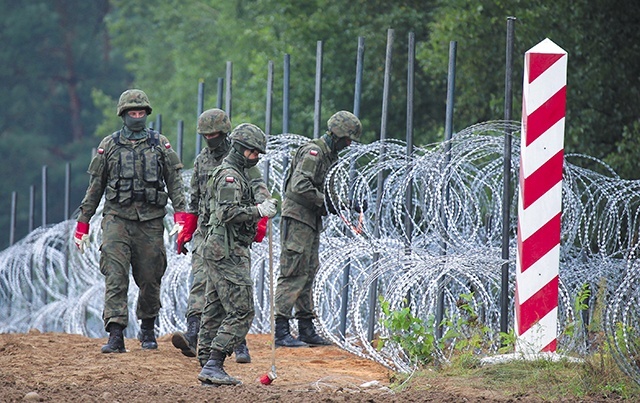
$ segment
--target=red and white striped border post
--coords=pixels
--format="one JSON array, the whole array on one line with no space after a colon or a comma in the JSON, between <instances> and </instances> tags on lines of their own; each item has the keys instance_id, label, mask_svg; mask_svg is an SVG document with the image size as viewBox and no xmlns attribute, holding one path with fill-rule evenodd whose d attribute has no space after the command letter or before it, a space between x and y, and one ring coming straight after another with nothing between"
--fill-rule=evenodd
<instances>
[{"instance_id":1,"label":"red and white striped border post","mask_svg":"<svg viewBox=\"0 0 640 403\"><path fill-rule=\"evenodd\" d=\"M545 352L555 352L557 341L558 284L560 244L562 182L566 95L567 53L549 39L545 39L525 53L520 170L519 182L515 309L516 352L529 355Z\"/></svg>"}]
</instances>

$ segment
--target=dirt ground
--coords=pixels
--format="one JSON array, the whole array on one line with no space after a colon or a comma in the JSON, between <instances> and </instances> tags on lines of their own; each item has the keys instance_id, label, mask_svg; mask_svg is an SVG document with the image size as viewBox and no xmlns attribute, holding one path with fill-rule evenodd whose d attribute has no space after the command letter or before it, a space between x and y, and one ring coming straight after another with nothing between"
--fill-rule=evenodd
<instances>
[{"instance_id":1,"label":"dirt ground","mask_svg":"<svg viewBox=\"0 0 640 403\"><path fill-rule=\"evenodd\" d=\"M271 369L272 353L269 335L248 335L247 339L252 358L251 364L237 364L232 356L225 363L226 372L242 381L243 385L218 387L202 386L197 378L200 368L196 359L183 356L171 344L169 334L158 338L159 349L155 351L143 351L136 339L125 339L128 352L124 354L102 354L99 349L106 339L93 339L77 335L57 333L43 333L33 330L26 334L0 334L0 401L95 402L307 402L451 402L529 402L526 398L507 398L498 393L470 387L448 386L446 381L414 386L409 390L398 392L389 388L394 373L377 363L358 357L333 346L295 349L277 348L275 361L277 378L268 387L259 383L259 378Z\"/></svg>"}]
</instances>

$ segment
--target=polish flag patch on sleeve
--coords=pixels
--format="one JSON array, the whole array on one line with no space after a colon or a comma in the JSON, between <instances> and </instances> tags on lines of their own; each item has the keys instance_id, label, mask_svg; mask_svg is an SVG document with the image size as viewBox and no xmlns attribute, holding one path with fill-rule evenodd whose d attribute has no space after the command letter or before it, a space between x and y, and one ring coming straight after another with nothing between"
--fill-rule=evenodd
<instances>
[{"instance_id":1,"label":"polish flag patch on sleeve","mask_svg":"<svg viewBox=\"0 0 640 403\"><path fill-rule=\"evenodd\" d=\"M225 179L226 182L229 183L233 183L235 181L234 177L230 176L227 176Z\"/></svg>"},{"instance_id":2,"label":"polish flag patch on sleeve","mask_svg":"<svg viewBox=\"0 0 640 403\"><path fill-rule=\"evenodd\" d=\"M171 145L168 141L166 144L165 142L165 147L166 149L170 149L171 147Z\"/></svg>"},{"instance_id":3,"label":"polish flag patch on sleeve","mask_svg":"<svg viewBox=\"0 0 640 403\"><path fill-rule=\"evenodd\" d=\"M98 148L97 151L98 154L102 154L104 153L104 149L102 148Z\"/></svg>"},{"instance_id":4,"label":"polish flag patch on sleeve","mask_svg":"<svg viewBox=\"0 0 640 403\"><path fill-rule=\"evenodd\" d=\"M316 150L310 150L310 155L315 156L319 155L318 154L318 151Z\"/></svg>"}]
</instances>

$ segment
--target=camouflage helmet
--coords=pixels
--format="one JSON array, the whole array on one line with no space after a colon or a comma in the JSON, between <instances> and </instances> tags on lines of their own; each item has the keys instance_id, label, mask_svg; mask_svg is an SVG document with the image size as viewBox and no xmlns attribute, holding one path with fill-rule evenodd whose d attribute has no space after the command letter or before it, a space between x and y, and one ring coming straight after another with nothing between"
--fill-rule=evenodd
<instances>
[{"instance_id":1,"label":"camouflage helmet","mask_svg":"<svg viewBox=\"0 0 640 403\"><path fill-rule=\"evenodd\" d=\"M337 138L347 137L352 140L357 141L360 139L362 132L362 126L360 121L353 113L346 111L339 111L329 118L327 123L328 127L328 131L339 137Z\"/></svg>"},{"instance_id":2,"label":"camouflage helmet","mask_svg":"<svg viewBox=\"0 0 640 403\"><path fill-rule=\"evenodd\" d=\"M232 143L237 143L248 149L254 149L263 154L266 152L266 137L263 131L258 127L250 123L243 123L239 125L231 132L230 137Z\"/></svg>"},{"instance_id":3,"label":"camouflage helmet","mask_svg":"<svg viewBox=\"0 0 640 403\"><path fill-rule=\"evenodd\" d=\"M199 117L197 123L197 133L204 135L205 134L209 134L217 132L221 132L225 134L229 133L231 129L231 125L230 120L226 112L220 109L215 108L204 111Z\"/></svg>"},{"instance_id":4,"label":"camouflage helmet","mask_svg":"<svg viewBox=\"0 0 640 403\"><path fill-rule=\"evenodd\" d=\"M147 96L142 90L136 89L130 89L123 92L120 97L117 106L117 116L121 116L126 110L133 109L146 109L147 114L151 114L152 110L149 100Z\"/></svg>"}]
</instances>

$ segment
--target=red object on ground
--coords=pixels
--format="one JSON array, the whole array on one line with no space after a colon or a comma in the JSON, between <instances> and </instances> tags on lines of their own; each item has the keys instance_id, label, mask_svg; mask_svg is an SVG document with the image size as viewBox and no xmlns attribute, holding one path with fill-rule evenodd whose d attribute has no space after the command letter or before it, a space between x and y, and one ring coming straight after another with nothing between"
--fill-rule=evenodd
<instances>
[{"instance_id":1,"label":"red object on ground","mask_svg":"<svg viewBox=\"0 0 640 403\"><path fill-rule=\"evenodd\" d=\"M270 385L276 377L276 376L274 373L270 372L266 374L265 374L260 377L260 383L264 385Z\"/></svg>"}]
</instances>

